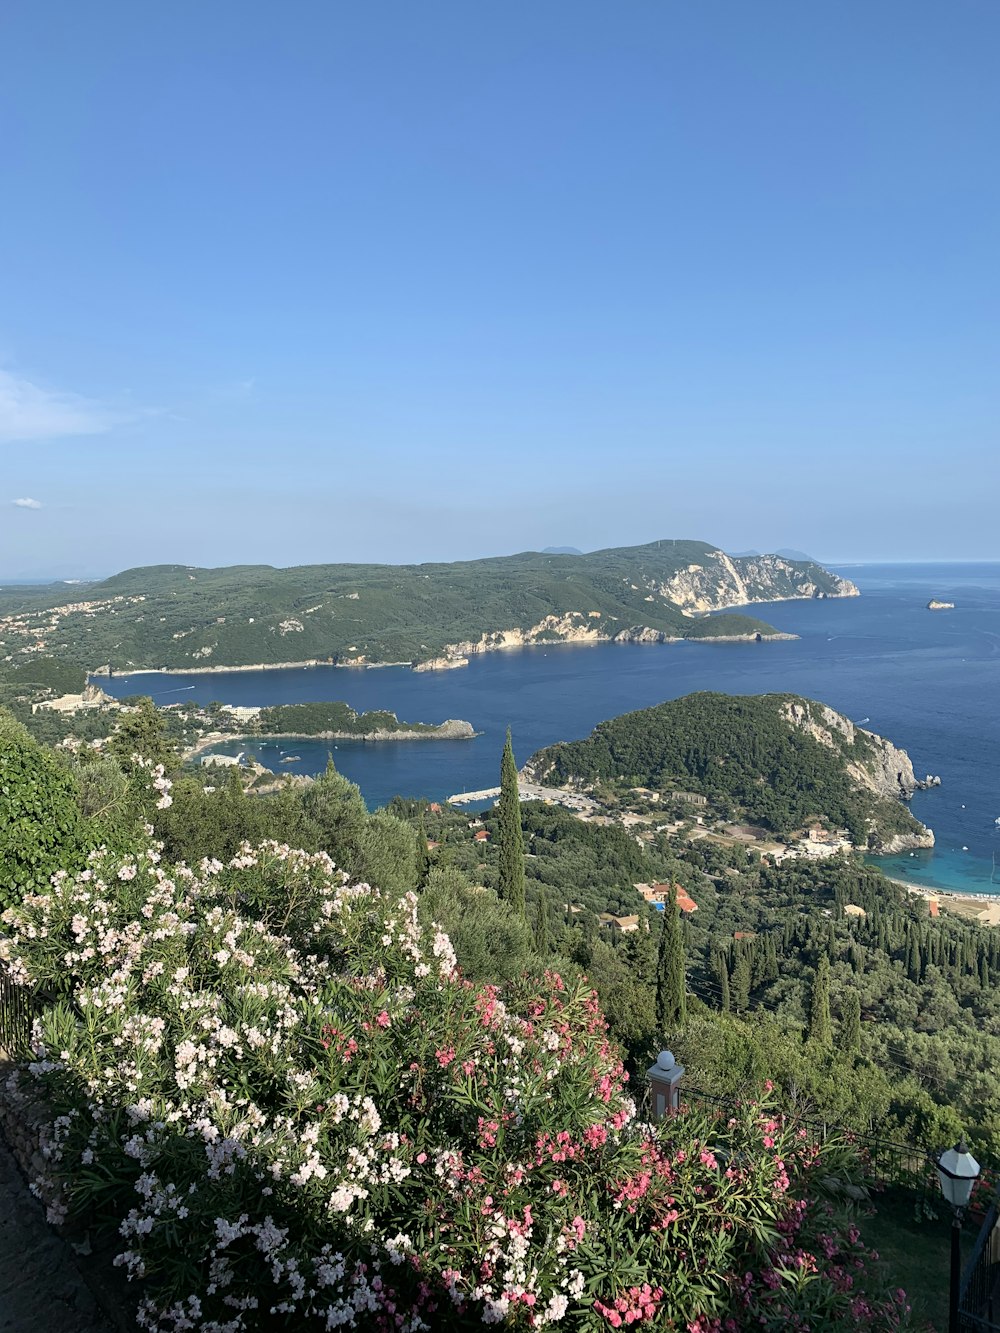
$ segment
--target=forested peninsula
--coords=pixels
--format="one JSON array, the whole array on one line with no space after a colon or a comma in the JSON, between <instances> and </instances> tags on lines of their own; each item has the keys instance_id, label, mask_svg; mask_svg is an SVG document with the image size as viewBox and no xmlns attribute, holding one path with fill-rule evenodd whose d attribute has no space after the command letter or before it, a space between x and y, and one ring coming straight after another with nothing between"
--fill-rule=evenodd
<instances>
[{"instance_id":1,"label":"forested peninsula","mask_svg":"<svg viewBox=\"0 0 1000 1333\"><path fill-rule=\"evenodd\" d=\"M201 723L210 728L192 748L192 754L214 744L220 737L244 739L261 738L272 740L357 740L369 742L433 740L467 740L478 735L470 722L451 718L439 724L400 721L394 712L386 710L355 711L350 705L339 701L315 702L257 708L231 709L217 705L207 709L191 706L180 709L183 720L193 726Z\"/></svg>"},{"instance_id":2,"label":"forested peninsula","mask_svg":"<svg viewBox=\"0 0 1000 1333\"><path fill-rule=\"evenodd\" d=\"M857 595L856 586L814 563L776 556L732 557L705 542L664 540L644 545L574 555L530 553L460 563L409 565L236 566L210 570L174 564L134 569L92 585L0 590L0 658L16 663L39 653L94 671L189 670L322 663L347 666L410 664L424 669L463 665L471 655L502 648L561 642L663 642L680 639L763 640L787 638L765 622L729 609L757 602Z\"/></svg>"},{"instance_id":3,"label":"forested peninsula","mask_svg":"<svg viewBox=\"0 0 1000 1333\"><path fill-rule=\"evenodd\" d=\"M826 833L842 832L853 846L878 852L933 845L933 834L915 819L903 804L918 786L908 754L887 740L859 727L824 704L789 694L738 696L703 691L601 723L586 740L553 745L534 754L522 771L532 780L597 792L614 801L640 787L659 802L694 801L718 817L747 820L785 839L818 822Z\"/></svg>"}]
</instances>

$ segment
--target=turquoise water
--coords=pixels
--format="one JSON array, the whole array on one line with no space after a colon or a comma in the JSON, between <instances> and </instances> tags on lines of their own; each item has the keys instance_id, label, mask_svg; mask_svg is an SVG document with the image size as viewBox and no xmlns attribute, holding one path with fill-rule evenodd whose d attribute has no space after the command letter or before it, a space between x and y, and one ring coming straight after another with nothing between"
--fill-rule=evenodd
<instances>
[{"instance_id":1,"label":"turquoise water","mask_svg":"<svg viewBox=\"0 0 1000 1333\"><path fill-rule=\"evenodd\" d=\"M227 753L244 749L280 772L319 773L331 751L338 768L360 786L370 806L382 805L397 793L435 799L496 784L504 729L510 724L519 762L542 745L583 736L604 718L703 688L738 693L790 691L822 700L910 751L917 775L940 774L943 786L914 796L912 812L936 831L936 850L880 861L888 872L933 887L966 892L1000 892L1000 734L1000 564L838 566L862 588L862 598L768 604L753 612L800 640L770 644L558 645L485 655L459 671L415 674L404 667L365 671L324 667L199 675L138 674L99 683L116 696L150 692L161 706L186 698L257 706L320 699L343 699L357 709L388 708L409 721L469 720L482 735L463 742L252 742L219 747ZM954 611L930 612L925 606L932 597L956 603Z\"/></svg>"}]
</instances>

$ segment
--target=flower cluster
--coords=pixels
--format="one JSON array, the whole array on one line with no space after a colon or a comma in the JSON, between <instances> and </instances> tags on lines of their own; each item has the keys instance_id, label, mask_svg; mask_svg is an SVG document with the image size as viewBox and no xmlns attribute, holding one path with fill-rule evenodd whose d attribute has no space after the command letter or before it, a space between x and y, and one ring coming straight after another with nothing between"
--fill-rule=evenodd
<instances>
[{"instance_id":1,"label":"flower cluster","mask_svg":"<svg viewBox=\"0 0 1000 1333\"><path fill-rule=\"evenodd\" d=\"M658 1129L639 1121L622 1064L591 990L553 974L500 987L471 985L460 973L448 936L419 922L414 894L394 900L339 873L330 859L273 843L241 849L231 861L165 867L155 845L128 859L97 852L82 873L55 875L50 889L9 912L0 954L17 980L56 996L37 1023L30 1075L42 1083L59 1119L49 1142L70 1206L79 1212L118 1210L119 1266L142 1285L141 1325L158 1333L241 1333L258 1328L416 1330L494 1324L598 1330L641 1323L719 1331L738 1315L777 1329L779 1313L823 1308L826 1328L891 1328L902 1307L863 1295L851 1275L855 1252L827 1218L818 1242L802 1194L819 1165L817 1150L753 1104L728 1121L685 1115Z\"/></svg>"},{"instance_id":2,"label":"flower cluster","mask_svg":"<svg viewBox=\"0 0 1000 1333\"><path fill-rule=\"evenodd\" d=\"M155 808L161 810L169 808L174 800L170 794L174 783L166 777L165 768L162 763L153 764L150 760L135 752L131 757L131 762L136 768L150 770L152 787L157 796L155 803Z\"/></svg>"}]
</instances>

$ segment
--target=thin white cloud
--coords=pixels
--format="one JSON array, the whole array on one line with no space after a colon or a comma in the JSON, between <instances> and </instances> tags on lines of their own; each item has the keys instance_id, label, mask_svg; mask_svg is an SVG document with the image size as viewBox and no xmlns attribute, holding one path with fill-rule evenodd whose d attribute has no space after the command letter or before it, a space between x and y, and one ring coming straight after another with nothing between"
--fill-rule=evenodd
<instances>
[{"instance_id":1,"label":"thin white cloud","mask_svg":"<svg viewBox=\"0 0 1000 1333\"><path fill-rule=\"evenodd\" d=\"M130 418L98 401L76 394L45 388L11 372L0 369L0 443L6 443L100 434Z\"/></svg>"},{"instance_id":2,"label":"thin white cloud","mask_svg":"<svg viewBox=\"0 0 1000 1333\"><path fill-rule=\"evenodd\" d=\"M31 510L38 510L43 507L42 503L35 499L26 497L15 499L11 502L14 506Z\"/></svg>"}]
</instances>

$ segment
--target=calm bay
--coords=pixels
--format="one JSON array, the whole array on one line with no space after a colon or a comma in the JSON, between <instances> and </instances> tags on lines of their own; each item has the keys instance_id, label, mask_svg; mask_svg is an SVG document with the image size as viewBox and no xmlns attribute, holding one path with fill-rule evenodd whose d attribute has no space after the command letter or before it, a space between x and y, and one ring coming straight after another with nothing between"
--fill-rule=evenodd
<instances>
[{"instance_id":1,"label":"calm bay","mask_svg":"<svg viewBox=\"0 0 1000 1333\"><path fill-rule=\"evenodd\" d=\"M541 746L586 735L602 719L701 689L734 693L793 692L821 700L910 751L918 777L940 775L943 786L914 795L912 812L937 833L935 851L884 859L884 869L917 883L961 892L1000 893L1000 722L1000 564L872 564L836 567L861 587L861 598L760 604L752 612L799 639L768 644L556 645L494 653L472 659L468 668L420 674L399 666L374 670L316 667L196 674L137 673L98 682L116 698L146 692L161 706L183 700L249 705L273 705L325 699L345 700L358 711L386 707L406 721L469 720L480 734L475 740L402 742L256 741L226 743L219 752L245 751L279 772L318 773L332 755L339 770L359 785L371 808L398 794L435 799L496 784L504 730L510 725L519 762ZM931 598L956 603L952 611L927 610Z\"/></svg>"}]
</instances>

